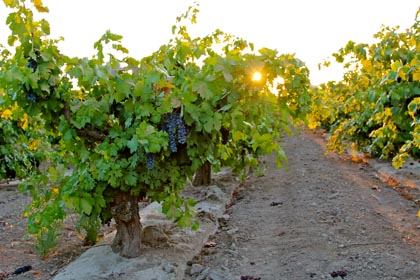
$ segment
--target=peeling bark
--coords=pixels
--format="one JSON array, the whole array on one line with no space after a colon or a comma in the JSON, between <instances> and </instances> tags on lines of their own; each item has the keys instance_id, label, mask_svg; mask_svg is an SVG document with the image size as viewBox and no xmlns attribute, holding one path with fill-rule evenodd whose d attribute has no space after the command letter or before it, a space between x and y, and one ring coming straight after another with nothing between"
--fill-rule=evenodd
<instances>
[{"instance_id":1,"label":"peeling bark","mask_svg":"<svg viewBox=\"0 0 420 280\"><path fill-rule=\"evenodd\" d=\"M137 198L130 195L124 192L118 192L115 198L114 205L111 209L111 213L116 223L117 232L112 245L113 252L119 254L123 257L131 258L138 257L141 252L141 238L142 226L140 222L139 209Z\"/></svg>"}]
</instances>

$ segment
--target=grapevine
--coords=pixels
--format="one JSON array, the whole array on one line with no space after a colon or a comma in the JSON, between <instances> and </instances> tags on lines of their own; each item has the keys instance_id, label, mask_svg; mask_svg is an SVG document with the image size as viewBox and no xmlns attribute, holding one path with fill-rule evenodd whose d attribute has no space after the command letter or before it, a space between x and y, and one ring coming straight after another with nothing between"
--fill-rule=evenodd
<instances>
[{"instance_id":1,"label":"grapevine","mask_svg":"<svg viewBox=\"0 0 420 280\"><path fill-rule=\"evenodd\" d=\"M329 145L332 150L342 151L348 147L361 150L377 157L393 159L394 167L401 167L405 160L410 156L416 159L420 157L420 149L418 138L418 121L416 111L420 96L420 69L419 58L420 32L419 11L414 24L405 31L400 31L398 27L385 27L375 35L376 42L372 44L357 43L352 41L332 55L338 63L343 63L347 70L341 81L324 84L312 91L313 106L310 121L312 127L322 126L330 131Z\"/></svg>"},{"instance_id":2,"label":"grapevine","mask_svg":"<svg viewBox=\"0 0 420 280\"><path fill-rule=\"evenodd\" d=\"M96 54L89 58L69 57L61 53L57 45L59 40L49 39L49 24L45 19L35 20L34 13L23 0L3 2L14 11L14 17L8 22L11 32L9 44L15 51L3 61L0 77L0 88L4 89L8 108L14 103L32 119L40 118L47 132L54 140L54 148L45 154L51 166L45 171L35 170L22 187L34 197L34 202L26 208L29 216L29 232L37 237L42 252L47 253L46 247L53 244L60 224L67 211L75 211L81 216L79 224L86 229L89 243L94 242L99 221L106 224L113 218L117 225L117 234L111 248L124 257L137 257L141 252L141 226L137 202L142 198L160 202L164 213L180 225L197 228L198 224L194 219L194 201L182 198L179 193L200 166L210 164L216 168L229 165L240 174L248 167L257 165L259 156L276 152L279 166L287 159L280 144L284 133L290 133L292 129L308 112L309 72L304 63L290 54L279 55L277 51L266 48L255 51L252 43L218 30L204 37L192 38L184 22L195 22L197 7L192 7L177 19L172 38L155 52L141 59L130 57L128 51L121 43L122 36L108 31L94 44ZM32 1L38 14L48 11L41 0ZM251 78L256 70L264 73L262 81L255 83ZM280 76L285 82L277 86L275 81ZM12 78L6 73L15 73Z\"/></svg>"}]
</instances>

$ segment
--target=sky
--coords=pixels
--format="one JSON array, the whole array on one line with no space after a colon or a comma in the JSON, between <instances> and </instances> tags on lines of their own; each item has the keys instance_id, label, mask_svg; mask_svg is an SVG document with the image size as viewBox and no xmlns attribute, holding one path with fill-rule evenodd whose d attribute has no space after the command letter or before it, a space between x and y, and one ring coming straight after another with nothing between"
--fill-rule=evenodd
<instances>
[{"instance_id":1,"label":"sky","mask_svg":"<svg viewBox=\"0 0 420 280\"><path fill-rule=\"evenodd\" d=\"M255 44L256 48L269 47L277 50L281 53L293 53L300 59L306 63L311 72L311 80L314 85L331 80L339 80L343 72L339 66L318 70L318 65L350 40L360 43L374 43L373 35L379 31L382 26L400 26L403 31L414 23L415 15L420 5L418 0L330 0L197 0L199 5L198 23L192 29L193 35L203 36L217 29L236 35ZM171 29L177 17L186 11L189 6L193 4L193 0L121 0L117 1L105 0L43 0L44 4L50 9L50 13L45 16L50 23L52 37L64 36L65 41L59 46L63 53L72 56L89 56L94 53L93 44L108 30L123 35L123 45L129 49L132 56L139 58L150 54L168 41L171 35ZM5 45L8 31L4 23L8 12L6 8L0 4L0 42Z\"/></svg>"}]
</instances>

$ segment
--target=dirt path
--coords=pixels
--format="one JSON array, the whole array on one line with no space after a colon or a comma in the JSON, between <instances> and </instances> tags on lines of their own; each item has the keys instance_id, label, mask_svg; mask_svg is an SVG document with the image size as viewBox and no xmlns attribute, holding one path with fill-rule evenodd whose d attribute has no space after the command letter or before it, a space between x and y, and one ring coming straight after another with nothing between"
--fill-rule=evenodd
<instances>
[{"instance_id":1,"label":"dirt path","mask_svg":"<svg viewBox=\"0 0 420 280\"><path fill-rule=\"evenodd\" d=\"M269 158L267 164L268 168L265 176L252 179L236 195L235 204L229 209L230 217L223 225L219 232L203 250L191 263L191 271L187 274L186 279L256 279L267 280L290 279L420 279L420 221L416 216L418 209L414 203L403 198L395 191L378 179L374 170L367 165L346 160L338 156L325 156L322 137L310 134L306 134L285 139L285 147L289 162L289 171L276 169L273 157Z\"/></svg>"}]
</instances>

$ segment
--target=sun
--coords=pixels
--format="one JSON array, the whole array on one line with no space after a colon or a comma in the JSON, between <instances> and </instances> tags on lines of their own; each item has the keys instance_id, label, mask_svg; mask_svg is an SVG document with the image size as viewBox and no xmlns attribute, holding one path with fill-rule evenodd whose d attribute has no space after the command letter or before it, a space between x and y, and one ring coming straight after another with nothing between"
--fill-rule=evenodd
<instances>
[{"instance_id":1,"label":"sun","mask_svg":"<svg viewBox=\"0 0 420 280\"><path fill-rule=\"evenodd\" d=\"M261 81L262 77L262 73L258 71L256 71L253 73L252 80L252 81L257 82Z\"/></svg>"}]
</instances>

